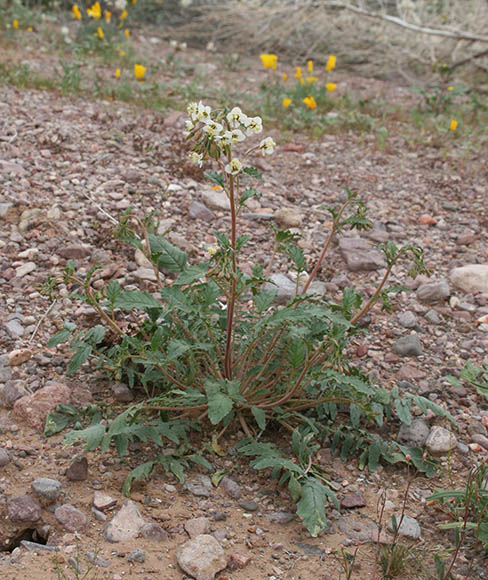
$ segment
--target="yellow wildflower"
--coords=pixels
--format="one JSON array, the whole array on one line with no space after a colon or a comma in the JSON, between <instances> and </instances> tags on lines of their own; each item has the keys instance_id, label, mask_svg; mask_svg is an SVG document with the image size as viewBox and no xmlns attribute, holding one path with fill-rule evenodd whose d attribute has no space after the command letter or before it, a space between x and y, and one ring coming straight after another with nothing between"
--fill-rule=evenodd
<instances>
[{"instance_id":1,"label":"yellow wildflower","mask_svg":"<svg viewBox=\"0 0 488 580\"><path fill-rule=\"evenodd\" d=\"M115 78L118 79L121 77L121 69L119 68L117 68L115 72Z\"/></svg>"},{"instance_id":2,"label":"yellow wildflower","mask_svg":"<svg viewBox=\"0 0 488 580\"><path fill-rule=\"evenodd\" d=\"M29 26L27 29L28 32L33 32L33 27Z\"/></svg>"},{"instance_id":3,"label":"yellow wildflower","mask_svg":"<svg viewBox=\"0 0 488 580\"><path fill-rule=\"evenodd\" d=\"M139 64L135 64L134 67L134 74L136 78L136 79L141 81L144 80L145 75L146 71L147 70L145 66Z\"/></svg>"},{"instance_id":4,"label":"yellow wildflower","mask_svg":"<svg viewBox=\"0 0 488 580\"><path fill-rule=\"evenodd\" d=\"M286 82L286 81L288 77L287 73L285 73L287 72L283 73L282 77L282 81L285 82Z\"/></svg>"},{"instance_id":5,"label":"yellow wildflower","mask_svg":"<svg viewBox=\"0 0 488 580\"><path fill-rule=\"evenodd\" d=\"M102 15L102 12L101 7L99 2L97 1L90 7L92 8L87 9L87 14L93 18L96 19L100 19Z\"/></svg>"},{"instance_id":6,"label":"yellow wildflower","mask_svg":"<svg viewBox=\"0 0 488 580\"><path fill-rule=\"evenodd\" d=\"M456 130L458 125L458 121L456 120L452 120L450 123L450 128L449 126L450 131L454 131Z\"/></svg>"},{"instance_id":7,"label":"yellow wildflower","mask_svg":"<svg viewBox=\"0 0 488 580\"><path fill-rule=\"evenodd\" d=\"M110 23L112 14L111 11L107 10L106 9L104 14L105 18L105 21L108 23Z\"/></svg>"},{"instance_id":8,"label":"yellow wildflower","mask_svg":"<svg viewBox=\"0 0 488 580\"><path fill-rule=\"evenodd\" d=\"M277 64L277 60L278 58L276 54L261 54L260 56L261 62L264 68L271 68L272 70L276 70Z\"/></svg>"},{"instance_id":9,"label":"yellow wildflower","mask_svg":"<svg viewBox=\"0 0 488 580\"><path fill-rule=\"evenodd\" d=\"M12 27L16 30L18 29L19 25L18 20L16 19L14 19L12 23Z\"/></svg>"},{"instance_id":10,"label":"yellow wildflower","mask_svg":"<svg viewBox=\"0 0 488 580\"><path fill-rule=\"evenodd\" d=\"M315 100L313 96L308 96L303 99L304 104L311 109L316 109L317 105Z\"/></svg>"},{"instance_id":11,"label":"yellow wildflower","mask_svg":"<svg viewBox=\"0 0 488 580\"><path fill-rule=\"evenodd\" d=\"M124 56L126 55L126 52L124 51L119 51L119 56L123 57Z\"/></svg>"},{"instance_id":12,"label":"yellow wildflower","mask_svg":"<svg viewBox=\"0 0 488 580\"><path fill-rule=\"evenodd\" d=\"M448 86L448 91L453 91L454 89L454 87L452 86Z\"/></svg>"},{"instance_id":13,"label":"yellow wildflower","mask_svg":"<svg viewBox=\"0 0 488 580\"><path fill-rule=\"evenodd\" d=\"M97 34L99 39L102 40L104 39L104 33L102 28L100 27L98 27L97 30Z\"/></svg>"},{"instance_id":14,"label":"yellow wildflower","mask_svg":"<svg viewBox=\"0 0 488 580\"><path fill-rule=\"evenodd\" d=\"M132 4L135 5L137 2L137 0L132 0Z\"/></svg>"},{"instance_id":15,"label":"yellow wildflower","mask_svg":"<svg viewBox=\"0 0 488 580\"><path fill-rule=\"evenodd\" d=\"M325 69L327 73L328 72L334 69L336 65L336 56L334 55L330 55L327 61Z\"/></svg>"},{"instance_id":16,"label":"yellow wildflower","mask_svg":"<svg viewBox=\"0 0 488 580\"><path fill-rule=\"evenodd\" d=\"M127 39L128 37L129 39L130 34L130 30L129 29L125 29L124 32L124 33Z\"/></svg>"},{"instance_id":17,"label":"yellow wildflower","mask_svg":"<svg viewBox=\"0 0 488 580\"><path fill-rule=\"evenodd\" d=\"M128 14L126 10L124 9L121 14L120 16L120 20L123 20L127 18Z\"/></svg>"},{"instance_id":18,"label":"yellow wildflower","mask_svg":"<svg viewBox=\"0 0 488 580\"><path fill-rule=\"evenodd\" d=\"M305 81L303 77L300 77L300 80L299 78L301 85L305 85Z\"/></svg>"},{"instance_id":19,"label":"yellow wildflower","mask_svg":"<svg viewBox=\"0 0 488 580\"><path fill-rule=\"evenodd\" d=\"M297 66L296 69L295 78L300 79L302 79L302 74L301 67Z\"/></svg>"},{"instance_id":20,"label":"yellow wildflower","mask_svg":"<svg viewBox=\"0 0 488 580\"><path fill-rule=\"evenodd\" d=\"M312 60L308 60L307 63L307 69L309 74L312 74L313 72L314 65Z\"/></svg>"},{"instance_id":21,"label":"yellow wildflower","mask_svg":"<svg viewBox=\"0 0 488 580\"><path fill-rule=\"evenodd\" d=\"M77 4L73 4L72 9L73 17L78 20L81 20L82 18L82 14Z\"/></svg>"},{"instance_id":22,"label":"yellow wildflower","mask_svg":"<svg viewBox=\"0 0 488 580\"><path fill-rule=\"evenodd\" d=\"M287 109L292 102L292 99L288 98L283 98L282 103L283 108Z\"/></svg>"},{"instance_id":23,"label":"yellow wildflower","mask_svg":"<svg viewBox=\"0 0 488 580\"><path fill-rule=\"evenodd\" d=\"M324 86L328 92L332 92L337 89L337 84L335 83L326 83Z\"/></svg>"},{"instance_id":24,"label":"yellow wildflower","mask_svg":"<svg viewBox=\"0 0 488 580\"><path fill-rule=\"evenodd\" d=\"M313 76L309 76L307 77L306 78L306 82L310 84L312 84L316 83L319 79L318 77Z\"/></svg>"}]
</instances>

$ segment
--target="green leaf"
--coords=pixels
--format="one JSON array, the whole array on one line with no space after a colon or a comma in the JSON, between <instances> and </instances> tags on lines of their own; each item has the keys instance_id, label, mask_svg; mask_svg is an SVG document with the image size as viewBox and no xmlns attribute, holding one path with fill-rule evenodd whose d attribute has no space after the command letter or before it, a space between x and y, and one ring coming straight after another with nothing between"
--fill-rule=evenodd
<instances>
[{"instance_id":1,"label":"green leaf","mask_svg":"<svg viewBox=\"0 0 488 580\"><path fill-rule=\"evenodd\" d=\"M207 171L204 173L204 177L214 183L224 188L225 186L224 176L214 171Z\"/></svg>"},{"instance_id":2,"label":"green leaf","mask_svg":"<svg viewBox=\"0 0 488 580\"><path fill-rule=\"evenodd\" d=\"M304 363L306 356L306 346L304 340L298 340L288 346L288 359L292 368L297 369L301 367Z\"/></svg>"},{"instance_id":3,"label":"green leaf","mask_svg":"<svg viewBox=\"0 0 488 580\"><path fill-rule=\"evenodd\" d=\"M264 181L261 173L257 168L253 167L246 167L243 169L243 173L247 174L260 180L260 181Z\"/></svg>"},{"instance_id":4,"label":"green leaf","mask_svg":"<svg viewBox=\"0 0 488 580\"><path fill-rule=\"evenodd\" d=\"M266 425L266 415L264 410L254 406L250 408L253 415L260 430L262 431L265 429Z\"/></svg>"},{"instance_id":5,"label":"green leaf","mask_svg":"<svg viewBox=\"0 0 488 580\"><path fill-rule=\"evenodd\" d=\"M305 526L312 537L317 537L320 532L327 526L327 519L325 513L325 509L326 491L324 485L314 478L308 478L301 489L301 497L297 504L297 514L302 520Z\"/></svg>"},{"instance_id":6,"label":"green leaf","mask_svg":"<svg viewBox=\"0 0 488 580\"><path fill-rule=\"evenodd\" d=\"M175 361L179 358L184 354L190 350L190 345L184 341L176 339L172 339L168 345L167 352L167 356L169 361Z\"/></svg>"},{"instance_id":7,"label":"green leaf","mask_svg":"<svg viewBox=\"0 0 488 580\"><path fill-rule=\"evenodd\" d=\"M276 297L278 292L275 288L271 290L263 290L253 298L258 313L260 314L266 311L271 305L273 301Z\"/></svg>"},{"instance_id":8,"label":"green leaf","mask_svg":"<svg viewBox=\"0 0 488 580\"><path fill-rule=\"evenodd\" d=\"M206 459L200 455L194 454L190 454L192 455L187 456L188 461L190 461L205 468L210 471L214 469L213 465Z\"/></svg>"},{"instance_id":9,"label":"green leaf","mask_svg":"<svg viewBox=\"0 0 488 580\"><path fill-rule=\"evenodd\" d=\"M239 201L239 205L244 205L247 200L254 197L261 197L262 194L255 189L253 188L246 188L242 193L242 194Z\"/></svg>"},{"instance_id":10,"label":"green leaf","mask_svg":"<svg viewBox=\"0 0 488 580\"><path fill-rule=\"evenodd\" d=\"M75 346L75 351L73 356L68 366L67 371L68 374L71 374L75 372L80 369L82 365L86 362L90 355L93 349L91 345L81 342Z\"/></svg>"},{"instance_id":11,"label":"green leaf","mask_svg":"<svg viewBox=\"0 0 488 580\"><path fill-rule=\"evenodd\" d=\"M114 303L114 306L123 310L132 310L137 308L143 310L151 309L155 308L160 309L162 308L161 304L150 294L148 292L137 290L126 291L117 296Z\"/></svg>"},{"instance_id":12,"label":"green leaf","mask_svg":"<svg viewBox=\"0 0 488 580\"><path fill-rule=\"evenodd\" d=\"M129 496L131 490L132 484L136 479L140 479L143 477L149 478L157 463L157 460L152 460L138 466L131 471L126 478L123 486L122 491L125 496Z\"/></svg>"},{"instance_id":13,"label":"green leaf","mask_svg":"<svg viewBox=\"0 0 488 580\"><path fill-rule=\"evenodd\" d=\"M194 282L205 276L208 269L208 265L204 264L198 264L200 265L191 266L187 267L184 272L179 275L177 279L173 282L173 286L179 286L192 284Z\"/></svg>"},{"instance_id":14,"label":"green leaf","mask_svg":"<svg viewBox=\"0 0 488 580\"><path fill-rule=\"evenodd\" d=\"M178 288L169 286L161 289L161 294L162 298L167 300L172 308L179 310L186 313L191 313L193 310L190 300L184 292Z\"/></svg>"},{"instance_id":15,"label":"green leaf","mask_svg":"<svg viewBox=\"0 0 488 580\"><path fill-rule=\"evenodd\" d=\"M229 414L233 407L233 401L228 395L222 392L220 383L209 380L204 382L204 385L207 397L208 407L208 414L210 422L214 425L216 425Z\"/></svg>"},{"instance_id":16,"label":"green leaf","mask_svg":"<svg viewBox=\"0 0 488 580\"><path fill-rule=\"evenodd\" d=\"M76 327L76 325L72 323L66 322L64 329L56 333L49 339L48 343L48 347L52 347L67 341L73 333Z\"/></svg>"},{"instance_id":17,"label":"green leaf","mask_svg":"<svg viewBox=\"0 0 488 580\"><path fill-rule=\"evenodd\" d=\"M120 285L117 281L113 280L106 286L106 291L107 299L112 303L113 303L122 291L122 289Z\"/></svg>"},{"instance_id":18,"label":"green leaf","mask_svg":"<svg viewBox=\"0 0 488 580\"><path fill-rule=\"evenodd\" d=\"M297 502L301 495L302 486L301 485L294 475L290 475L290 477L288 483L288 487L292 501Z\"/></svg>"},{"instance_id":19,"label":"green leaf","mask_svg":"<svg viewBox=\"0 0 488 580\"><path fill-rule=\"evenodd\" d=\"M87 331L83 338L84 341L89 342L96 345L102 342L105 336L106 332L106 328L101 325L96 325Z\"/></svg>"},{"instance_id":20,"label":"green leaf","mask_svg":"<svg viewBox=\"0 0 488 580\"><path fill-rule=\"evenodd\" d=\"M74 422L74 417L64 413L54 412L47 415L45 423L44 431L44 435L48 437L60 432L70 424Z\"/></svg>"},{"instance_id":21,"label":"green leaf","mask_svg":"<svg viewBox=\"0 0 488 580\"><path fill-rule=\"evenodd\" d=\"M169 271L175 273L183 273L186 267L187 254L167 241L164 237L152 234L148 234L149 244L150 244L151 254L155 259L160 269Z\"/></svg>"},{"instance_id":22,"label":"green leaf","mask_svg":"<svg viewBox=\"0 0 488 580\"><path fill-rule=\"evenodd\" d=\"M74 430L66 434L64 442L68 445L73 443L75 441L81 439L85 442L85 448L89 451L93 451L100 445L105 434L106 429L103 424L97 423L99 424L92 425L85 429L81 430Z\"/></svg>"},{"instance_id":23,"label":"green leaf","mask_svg":"<svg viewBox=\"0 0 488 580\"><path fill-rule=\"evenodd\" d=\"M381 454L382 444L377 440L371 444L369 448L368 463L368 468L371 473L377 470L378 465Z\"/></svg>"},{"instance_id":24,"label":"green leaf","mask_svg":"<svg viewBox=\"0 0 488 580\"><path fill-rule=\"evenodd\" d=\"M114 436L113 439L115 447L120 458L121 457L123 456L127 453L128 449L129 440L126 434L122 433Z\"/></svg>"}]
</instances>

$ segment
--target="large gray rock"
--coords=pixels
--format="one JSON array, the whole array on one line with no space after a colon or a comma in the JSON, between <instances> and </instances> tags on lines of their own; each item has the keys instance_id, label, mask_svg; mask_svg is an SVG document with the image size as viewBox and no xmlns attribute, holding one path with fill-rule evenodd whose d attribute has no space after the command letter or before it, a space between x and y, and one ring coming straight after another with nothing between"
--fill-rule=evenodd
<instances>
[{"instance_id":1,"label":"large gray rock","mask_svg":"<svg viewBox=\"0 0 488 580\"><path fill-rule=\"evenodd\" d=\"M216 574L222 570L227 566L227 558L222 548L218 542L213 536L204 534L188 541L180 547L176 554L177 562L184 572L197 580L214 580Z\"/></svg>"},{"instance_id":2,"label":"large gray rock","mask_svg":"<svg viewBox=\"0 0 488 580\"><path fill-rule=\"evenodd\" d=\"M228 198L226 194L223 190L218 190L208 189L202 191L201 195L203 203L209 208L224 211L230 209L230 203Z\"/></svg>"},{"instance_id":3,"label":"large gray rock","mask_svg":"<svg viewBox=\"0 0 488 580\"><path fill-rule=\"evenodd\" d=\"M213 486L211 480L208 476L204 475L199 475L193 479L185 481L182 488L188 491L194 495L200 497L210 497Z\"/></svg>"},{"instance_id":4,"label":"large gray rock","mask_svg":"<svg viewBox=\"0 0 488 580\"><path fill-rule=\"evenodd\" d=\"M296 296L296 283L285 275L280 273L276 273L269 276L270 282L265 283L265 289L270 291L277 290L277 295L274 301L279 304L285 304Z\"/></svg>"},{"instance_id":5,"label":"large gray rock","mask_svg":"<svg viewBox=\"0 0 488 580\"><path fill-rule=\"evenodd\" d=\"M0 467L4 467L5 466L10 462L10 458L9 454L6 449L0 447Z\"/></svg>"},{"instance_id":6,"label":"large gray rock","mask_svg":"<svg viewBox=\"0 0 488 580\"><path fill-rule=\"evenodd\" d=\"M229 477L225 476L220 482L220 486L234 499L240 499L241 495L241 488L239 484Z\"/></svg>"},{"instance_id":7,"label":"large gray rock","mask_svg":"<svg viewBox=\"0 0 488 580\"><path fill-rule=\"evenodd\" d=\"M417 335L415 334L412 334L405 336L398 339L393 347L393 351L400 356L406 357L409 356L414 356L416 357L422 355L422 346Z\"/></svg>"},{"instance_id":8,"label":"large gray rock","mask_svg":"<svg viewBox=\"0 0 488 580\"><path fill-rule=\"evenodd\" d=\"M448 453L457 448L457 439L450 431L440 426L432 427L426 442L426 448L432 455L438 455Z\"/></svg>"},{"instance_id":9,"label":"large gray rock","mask_svg":"<svg viewBox=\"0 0 488 580\"><path fill-rule=\"evenodd\" d=\"M347 269L354 272L359 271L371 271L385 268L386 264L382 253L374 248L370 242L361 238L352 238L344 237L339 240L339 249L346 263Z\"/></svg>"},{"instance_id":10,"label":"large gray rock","mask_svg":"<svg viewBox=\"0 0 488 580\"><path fill-rule=\"evenodd\" d=\"M274 219L280 227L287 229L301 226L302 222L302 217L295 209L291 208L284 208L277 210L274 214Z\"/></svg>"},{"instance_id":11,"label":"large gray rock","mask_svg":"<svg viewBox=\"0 0 488 580\"><path fill-rule=\"evenodd\" d=\"M441 280L425 282L418 287L416 294L418 300L427 303L436 303L447 299L450 295L450 288L447 279L439 279Z\"/></svg>"},{"instance_id":12,"label":"large gray rock","mask_svg":"<svg viewBox=\"0 0 488 580\"><path fill-rule=\"evenodd\" d=\"M57 480L51 478L39 477L34 480L32 484L32 489L35 494L39 497L48 502L54 502L59 496L61 492L61 483Z\"/></svg>"},{"instance_id":13,"label":"large gray rock","mask_svg":"<svg viewBox=\"0 0 488 580\"><path fill-rule=\"evenodd\" d=\"M402 424L399 431L397 439L399 443L402 443L411 446L423 448L426 442L430 432L430 425L423 419L420 418L412 420L411 425Z\"/></svg>"},{"instance_id":14,"label":"large gray rock","mask_svg":"<svg viewBox=\"0 0 488 580\"><path fill-rule=\"evenodd\" d=\"M401 516L397 516L397 520L396 525L400 524L398 530L399 535L407 537L415 540L420 538L421 534L421 530L418 521L414 518L408 515L404 514L403 518L400 523ZM389 531L394 532L394 527L393 522L389 522L388 527Z\"/></svg>"},{"instance_id":15,"label":"large gray rock","mask_svg":"<svg viewBox=\"0 0 488 580\"><path fill-rule=\"evenodd\" d=\"M194 200L190 205L189 210L189 217L193 219L199 219L206 222L210 222L216 219L215 214L207 207L203 204Z\"/></svg>"},{"instance_id":16,"label":"large gray rock","mask_svg":"<svg viewBox=\"0 0 488 580\"><path fill-rule=\"evenodd\" d=\"M127 499L122 507L110 522L105 526L104 535L105 540L113 543L131 540L136 538L146 523L139 511L135 502Z\"/></svg>"},{"instance_id":17,"label":"large gray rock","mask_svg":"<svg viewBox=\"0 0 488 580\"><path fill-rule=\"evenodd\" d=\"M456 268L455 268L449 273L450 279L453 285L467 293L474 293L479 292L488 294L488 264L471 264Z\"/></svg>"}]
</instances>

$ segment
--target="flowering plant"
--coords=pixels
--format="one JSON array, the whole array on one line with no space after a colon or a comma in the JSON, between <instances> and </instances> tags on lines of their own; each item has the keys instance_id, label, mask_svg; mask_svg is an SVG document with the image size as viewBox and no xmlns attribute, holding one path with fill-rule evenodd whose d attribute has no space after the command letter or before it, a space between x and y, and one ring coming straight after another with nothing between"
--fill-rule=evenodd
<instances>
[{"instance_id":1,"label":"flowering plant","mask_svg":"<svg viewBox=\"0 0 488 580\"><path fill-rule=\"evenodd\" d=\"M312 294L314 281L336 234L345 228L370 228L364 205L351 191L340 208L330 208L333 226L316 262L310 269L303 251L294 244L298 234L274 228L273 252L265 264L257 262L247 273L240 266L242 252L251 235L239 235L237 216L250 198L261 195L249 182L262 176L250 163L255 155L272 155L277 145L271 136L262 138L262 118L245 114L240 107L214 110L201 101L189 104L185 134L191 146L190 159L200 166L213 163L219 171L208 170L205 176L223 190L229 202L229 235L216 231L216 243L208 249L208 261L189 265L187 255L158 233L153 219L143 221L127 212L121 219L119 237L142 251L153 265L156 292L124 289L116 280L96 289L91 284L92 269L85 278L78 276L72 263L67 264L65 282L74 282L104 322L83 333L70 323L50 340L50 346L70 339L74 355L67 371L76 371L96 353L100 366L118 380L126 380L131 388L143 387L147 395L108 424L101 422L68 434L68 441L83 438L91 448L107 449L112 440L121 456L127 452L130 439L150 440L159 447L169 438L175 445L185 441L189 430L218 428L221 434L234 423L247 435L236 447L242 454L255 457L253 465L256 469L271 467L297 503L297 512L312 535L317 536L327 523L325 514L327 498L337 504L324 469L314 463L313 457L318 445L311 440L323 430L322 422L336 419L338 405L350 413L352 424L358 429L361 418L381 423L395 405L409 418L409 405L399 404L398 395L375 386L346 360L345 348L350 338L359 332L356 324L382 297L388 307L386 281L395 263L407 252L415 256L414 274L423 269L421 249L409 245L399 249L392 243L384 245L386 272L374 293L365 302L357 291L346 289L341 303L328 302L322 294ZM286 304L278 304L274 280L269 276L276 253L282 253L296 275L296 292ZM255 434L264 432L271 422L293 431L292 448L297 462L291 461L271 445L254 440ZM157 464L180 475L182 458L160 453L152 460L131 471L123 489L129 494L133 479L150 474ZM376 439L362 454L373 470L381 454L392 459L389 446L380 451ZM207 461L193 453L186 458L211 468ZM125 320L128 315L139 323L135 328ZM415 403L426 408L417 396ZM53 418L48 428L53 432Z\"/></svg>"}]
</instances>

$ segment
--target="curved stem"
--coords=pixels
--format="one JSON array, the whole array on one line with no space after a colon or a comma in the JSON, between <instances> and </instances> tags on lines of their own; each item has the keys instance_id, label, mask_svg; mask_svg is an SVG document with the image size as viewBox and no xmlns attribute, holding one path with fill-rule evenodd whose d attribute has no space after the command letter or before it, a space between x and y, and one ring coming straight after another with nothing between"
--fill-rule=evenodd
<instances>
[{"instance_id":1,"label":"curved stem","mask_svg":"<svg viewBox=\"0 0 488 580\"><path fill-rule=\"evenodd\" d=\"M376 289L374 293L371 297L361 309L360 311L353 316L351 320L350 319L351 324L354 324L363 316L369 311L376 301L380 293L388 279L394 264L392 262L388 267L379 285Z\"/></svg>"}]
</instances>

